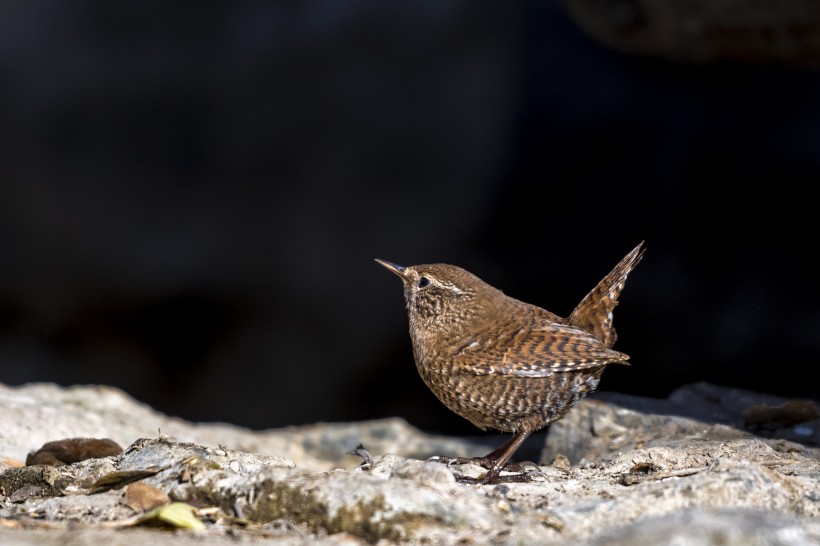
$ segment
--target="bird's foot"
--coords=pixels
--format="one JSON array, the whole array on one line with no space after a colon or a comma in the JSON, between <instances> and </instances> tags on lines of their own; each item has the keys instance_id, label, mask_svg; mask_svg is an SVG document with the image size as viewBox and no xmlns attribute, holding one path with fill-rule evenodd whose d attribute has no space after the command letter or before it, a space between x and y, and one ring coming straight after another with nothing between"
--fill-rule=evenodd
<instances>
[{"instance_id":1,"label":"bird's foot","mask_svg":"<svg viewBox=\"0 0 820 546\"><path fill-rule=\"evenodd\" d=\"M455 479L460 483L483 485L491 485L507 483L528 483L533 482L535 477L541 474L540 471L523 471L522 465L509 465L503 468L504 471L510 470L516 473L508 474L501 474L501 469L491 469L485 474L475 478L466 476L460 476ZM510 469L510 466L516 466L515 470Z\"/></svg>"},{"instance_id":2,"label":"bird's foot","mask_svg":"<svg viewBox=\"0 0 820 546\"><path fill-rule=\"evenodd\" d=\"M437 462L445 464L449 467L455 465L471 464L483 467L488 470L491 470L495 465L498 459L487 457L475 457L471 458L461 457L455 457L433 456L426 460L429 462ZM503 469L515 472L524 472L524 467L519 463L508 463Z\"/></svg>"},{"instance_id":3,"label":"bird's foot","mask_svg":"<svg viewBox=\"0 0 820 546\"><path fill-rule=\"evenodd\" d=\"M534 480L532 478L540 473L537 471L526 471L526 467L532 468L532 463L526 465L519 463L509 463L501 468L497 468L497 459L489 457L473 457L475 458L434 456L428 459L429 462L436 462L447 464L447 466L469 464L480 466L489 472L476 478L464 476L457 477L457 481L461 483L480 484L484 485L488 484L511 483L526 483ZM515 474L501 474L502 469L504 471L515 472Z\"/></svg>"}]
</instances>

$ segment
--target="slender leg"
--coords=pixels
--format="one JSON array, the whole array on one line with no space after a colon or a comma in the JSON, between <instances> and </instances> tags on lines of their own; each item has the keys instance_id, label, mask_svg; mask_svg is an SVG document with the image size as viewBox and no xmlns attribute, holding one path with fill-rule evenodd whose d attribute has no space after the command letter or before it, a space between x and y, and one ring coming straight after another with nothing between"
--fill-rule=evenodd
<instances>
[{"instance_id":1,"label":"slender leg","mask_svg":"<svg viewBox=\"0 0 820 546\"><path fill-rule=\"evenodd\" d=\"M496 475L507 463L512 456L528 438L531 434L531 431L523 431L515 434L511 439L494 451L488 454L487 458L494 458L495 460L490 469L491 472L495 471Z\"/></svg>"},{"instance_id":2,"label":"slender leg","mask_svg":"<svg viewBox=\"0 0 820 546\"><path fill-rule=\"evenodd\" d=\"M522 431L515 434L512 438L497 449L490 453L486 458L491 460L495 459L490 467L486 476L479 482L485 484L497 483L499 478L499 474L513 455L527 439L531 435L531 431Z\"/></svg>"},{"instance_id":3,"label":"slender leg","mask_svg":"<svg viewBox=\"0 0 820 546\"><path fill-rule=\"evenodd\" d=\"M487 462L491 462L495 463L510 447L514 443L518 440L518 434L514 434L504 443L502 445L486 455L481 459ZM508 460L514 452L524 441L520 441L514 451L507 456L506 460ZM528 432L524 439L530 434Z\"/></svg>"},{"instance_id":4,"label":"slender leg","mask_svg":"<svg viewBox=\"0 0 820 546\"><path fill-rule=\"evenodd\" d=\"M499 483L499 475L514 454L533 432L530 431L522 431L515 434L508 440L499 447L483 457L469 458L460 457L456 458L435 457L432 460L449 464L466 464L468 463L477 464L487 469L488 473L483 477L479 479L461 478L461 482L486 484L493 483ZM524 474L505 477L503 481L527 481Z\"/></svg>"}]
</instances>

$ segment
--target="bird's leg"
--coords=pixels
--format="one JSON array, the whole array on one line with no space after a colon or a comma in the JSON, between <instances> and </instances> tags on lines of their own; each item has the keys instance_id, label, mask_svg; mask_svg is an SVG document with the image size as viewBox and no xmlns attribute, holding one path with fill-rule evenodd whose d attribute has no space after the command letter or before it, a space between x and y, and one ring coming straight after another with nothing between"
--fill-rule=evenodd
<instances>
[{"instance_id":1,"label":"bird's leg","mask_svg":"<svg viewBox=\"0 0 820 546\"><path fill-rule=\"evenodd\" d=\"M528 481L526 474L521 473L510 476L501 477L500 473L510 459L531 434L531 431L521 431L514 434L511 439L506 442L501 446L484 457L484 462L489 465L481 464L489 470L486 475L477 479L465 478L463 477L458 480L466 483L490 484L500 483L504 481L521 482Z\"/></svg>"},{"instance_id":2,"label":"bird's leg","mask_svg":"<svg viewBox=\"0 0 820 546\"><path fill-rule=\"evenodd\" d=\"M532 433L526 432L528 433L516 433L500 446L480 459L485 463L480 465L489 468L487 464L495 465L503 456L502 466L508 461L514 453L529 436Z\"/></svg>"},{"instance_id":3,"label":"bird's leg","mask_svg":"<svg viewBox=\"0 0 820 546\"><path fill-rule=\"evenodd\" d=\"M498 448L483 457L469 458L460 457L452 459L440 457L433 459L448 464L465 464L469 463L476 464L483 467L488 470L487 474L483 477L478 479L466 478L460 478L459 481L470 483L477 483L486 484L499 483L503 481L511 481L516 482L523 481L527 481L525 473L510 476L500 477L500 473L513 455L527 439L531 435L532 431L521 431L516 433L508 440Z\"/></svg>"}]
</instances>

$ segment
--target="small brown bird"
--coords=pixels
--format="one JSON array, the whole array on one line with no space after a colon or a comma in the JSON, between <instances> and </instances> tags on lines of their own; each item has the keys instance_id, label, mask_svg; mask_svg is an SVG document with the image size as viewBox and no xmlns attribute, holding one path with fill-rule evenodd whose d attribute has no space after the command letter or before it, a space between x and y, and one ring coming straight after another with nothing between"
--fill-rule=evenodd
<instances>
[{"instance_id":1,"label":"small brown bird","mask_svg":"<svg viewBox=\"0 0 820 546\"><path fill-rule=\"evenodd\" d=\"M432 264L404 267L379 259L375 260L400 277L403 282L415 363L424 382L448 408L483 430L490 429L514 433L511 439L485 457L450 460L458 462L476 462L489 470L479 483L498 483L501 470L530 435L565 415L579 400L597 387L605 365L612 363L628 364L626 354L611 349L616 339L612 314L628 275L639 262L644 250L641 242L581 301L568 318L563 318L541 308L512 298L461 268L446 264Z\"/></svg>"}]
</instances>

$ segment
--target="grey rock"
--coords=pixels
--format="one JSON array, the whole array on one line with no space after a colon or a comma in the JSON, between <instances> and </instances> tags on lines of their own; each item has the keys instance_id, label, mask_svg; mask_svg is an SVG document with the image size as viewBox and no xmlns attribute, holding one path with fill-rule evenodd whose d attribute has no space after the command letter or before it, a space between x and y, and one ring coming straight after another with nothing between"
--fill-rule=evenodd
<instances>
[{"instance_id":1,"label":"grey rock","mask_svg":"<svg viewBox=\"0 0 820 546\"><path fill-rule=\"evenodd\" d=\"M475 456L484 454L485 446L446 437L424 434L398 418L352 423L319 424L262 431L257 431L222 423L199 423L194 426L183 420L164 415L134 400L119 389L106 386L85 386L63 387L46 383L31 384L13 388L0 384L0 412L4 417L4 426L0 433L0 455L21 461L25 460L27 453L52 440L74 437L107 437L126 447L138 439L156 436L169 436L182 441L214 446L223 445L238 450L257 453L269 453L299 462L299 467L305 470L328 470L344 465L355 465L361 460L347 453L360 442L375 453L391 452L409 457L427 458L436 454L446 453L453 456Z\"/></svg>"},{"instance_id":2,"label":"grey rock","mask_svg":"<svg viewBox=\"0 0 820 546\"><path fill-rule=\"evenodd\" d=\"M158 414L115 390L97 387L62 388L42 385L13 389L0 386L0 410L16 417L0 434L0 456L20 455L54 438L36 416L49 413L55 431L66 436L111 437L127 446L122 454L56 467L9 468L0 474L0 544L80 544L149 541L156 543L223 545L235 540L264 544L355 544L432 543L439 544L672 545L820 544L820 454L817 447L779 438L777 430L753 431L743 429L744 408L753 405L780 406L780 399L705 385L693 385L662 401L603 394L578 406L549 432L540 466L530 466L530 482L471 486L458 482L460 476L478 477L484 470L472 464L450 465L426 460L430 453L480 455L485 448L478 444L426 435L398 419L366 423L329 424L256 432L225 425L187 423ZM134 526L138 515L122 502L126 484L135 478L157 488L174 500L204 509L197 515L207 523L204 531L161 532ZM153 437L127 437L154 426L164 432ZM355 457L348 452L361 442L366 444Z\"/></svg>"},{"instance_id":3,"label":"grey rock","mask_svg":"<svg viewBox=\"0 0 820 546\"><path fill-rule=\"evenodd\" d=\"M790 400L780 397L737 389L725 388L705 383L699 383L678 388L665 400L634 397L615 393L597 393L594 399L585 400L565 418L551 425L545 446L540 459L541 463L550 463L559 454L566 456L573 465L588 457L598 458L606 454L645 446L668 445L672 442L690 442L694 439L720 442L734 439L755 437L760 438L779 451L801 451L816 457L820 455L820 421L800 422L788 427L769 429L745 426L745 416L750 408L762 405L774 408L785 406ZM803 401L819 407L814 401Z\"/></svg>"},{"instance_id":4,"label":"grey rock","mask_svg":"<svg viewBox=\"0 0 820 546\"><path fill-rule=\"evenodd\" d=\"M697 509L663 517L651 517L634 524L628 525L591 541L588 546L700 546L704 545L743 546L761 545L806 546L817 544L820 536L820 522L802 522L794 518L774 515L765 511L747 510L708 510Z\"/></svg>"}]
</instances>

